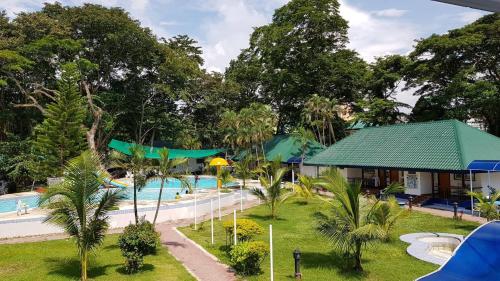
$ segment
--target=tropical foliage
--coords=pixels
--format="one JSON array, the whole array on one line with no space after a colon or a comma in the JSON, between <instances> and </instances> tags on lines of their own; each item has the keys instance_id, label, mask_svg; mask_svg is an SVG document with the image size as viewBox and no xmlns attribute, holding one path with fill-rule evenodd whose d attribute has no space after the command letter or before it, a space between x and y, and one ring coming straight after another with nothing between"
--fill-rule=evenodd
<instances>
[{"instance_id":1,"label":"tropical foliage","mask_svg":"<svg viewBox=\"0 0 500 281\"><path fill-rule=\"evenodd\" d=\"M64 171L64 181L58 185L50 188L41 198L40 204L51 211L45 221L53 223L62 227L68 235L75 238L76 245L78 249L81 266L81 281L87 280L87 272L89 253L97 248L101 244L109 226L107 213L116 207L122 196L120 191L109 189L101 192L100 187L104 182L103 178L104 174L99 168L98 160L91 152L86 151L79 156L69 161Z\"/></svg>"},{"instance_id":2,"label":"tropical foliage","mask_svg":"<svg viewBox=\"0 0 500 281\"><path fill-rule=\"evenodd\" d=\"M497 201L500 200L500 192L494 193L487 197L485 197L482 193L476 192L469 192L468 194L478 201L478 203L475 203L475 210L477 211L484 217L489 221L492 220L499 219L500 217Z\"/></svg>"},{"instance_id":3,"label":"tropical foliage","mask_svg":"<svg viewBox=\"0 0 500 281\"><path fill-rule=\"evenodd\" d=\"M381 240L385 241L390 240L391 236L391 232L395 226L398 220L408 215L409 211L401 207L395 197L391 195L387 201L376 201L373 205L367 217L368 221L379 226L382 232Z\"/></svg>"},{"instance_id":4,"label":"tropical foliage","mask_svg":"<svg viewBox=\"0 0 500 281\"><path fill-rule=\"evenodd\" d=\"M293 193L289 190L282 188L282 184L281 182L283 177L288 170L285 168L278 168L269 178L266 176L262 176L259 178L262 188L254 188L252 191L253 194L263 201L269 208L271 212L271 218L276 219L278 215L278 209L280 205L290 197Z\"/></svg>"},{"instance_id":5,"label":"tropical foliage","mask_svg":"<svg viewBox=\"0 0 500 281\"><path fill-rule=\"evenodd\" d=\"M155 254L158 246L160 245L160 234L156 232L153 224L145 220L141 220L138 224L131 224L126 227L118 240L118 246L120 247L122 254L125 258L125 266L126 272L130 274L139 271L143 264L144 256Z\"/></svg>"},{"instance_id":6,"label":"tropical foliage","mask_svg":"<svg viewBox=\"0 0 500 281\"><path fill-rule=\"evenodd\" d=\"M254 161L251 155L246 155L244 158L239 161L234 163L233 165L234 171L237 177L242 180L243 184L242 185L243 188L246 188L246 181L254 176L255 173L252 167Z\"/></svg>"},{"instance_id":7,"label":"tropical foliage","mask_svg":"<svg viewBox=\"0 0 500 281\"><path fill-rule=\"evenodd\" d=\"M299 175L298 178L298 182L294 184L295 183L287 183L289 187L293 190L296 196L309 200L315 196L314 189L320 186L319 180L310 176L304 175Z\"/></svg>"},{"instance_id":8,"label":"tropical foliage","mask_svg":"<svg viewBox=\"0 0 500 281\"><path fill-rule=\"evenodd\" d=\"M363 271L361 261L363 249L368 243L381 239L384 235L379 226L370 220L371 214L367 215L363 213L362 202L361 186L359 183L353 184L349 184L339 171L332 168L322 176L322 180L321 185L334 194L334 198L330 204L331 214L318 213L317 217L319 221L318 229L321 234L338 249L348 256L352 258L354 262L354 269L358 271Z\"/></svg>"}]
</instances>

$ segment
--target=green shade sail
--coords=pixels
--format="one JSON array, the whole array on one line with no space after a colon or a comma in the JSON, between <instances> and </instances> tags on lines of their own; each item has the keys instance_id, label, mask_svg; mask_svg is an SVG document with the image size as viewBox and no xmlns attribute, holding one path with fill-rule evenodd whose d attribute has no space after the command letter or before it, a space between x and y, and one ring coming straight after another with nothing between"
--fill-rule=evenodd
<instances>
[{"instance_id":1,"label":"green shade sail","mask_svg":"<svg viewBox=\"0 0 500 281\"><path fill-rule=\"evenodd\" d=\"M344 167L375 167L420 170L465 171L470 162L479 159L500 159L500 138L465 124L457 120L443 120L430 122L401 124L386 126L365 128L360 130L331 146L322 152L305 161L305 165L335 166Z\"/></svg>"},{"instance_id":2,"label":"green shade sail","mask_svg":"<svg viewBox=\"0 0 500 281\"><path fill-rule=\"evenodd\" d=\"M290 135L276 135L270 140L264 143L264 147L265 155L267 160L274 160L281 156L281 158L283 163L296 163L297 157L301 157L302 151L301 145L297 138ZM306 159L315 155L326 148L316 141L309 141L306 150L305 157ZM248 152L244 151L238 155L234 157L234 160L239 160L243 158Z\"/></svg>"},{"instance_id":3,"label":"green shade sail","mask_svg":"<svg viewBox=\"0 0 500 281\"><path fill-rule=\"evenodd\" d=\"M169 149L169 159L184 158L192 158L197 159L209 157L221 153L225 151L224 149L204 149L196 150L174 149ZM110 148L118 151L122 153L127 155L131 155L130 148L135 144L131 143L125 142L112 139L108 146ZM146 153L145 157L149 159L159 159L160 157L158 153L159 147L143 146Z\"/></svg>"}]
</instances>

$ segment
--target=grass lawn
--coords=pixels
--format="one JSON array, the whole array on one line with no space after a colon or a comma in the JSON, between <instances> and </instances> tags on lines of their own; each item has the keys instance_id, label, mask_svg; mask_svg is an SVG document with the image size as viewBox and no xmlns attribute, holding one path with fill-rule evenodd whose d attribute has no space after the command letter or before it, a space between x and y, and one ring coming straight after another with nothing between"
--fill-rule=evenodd
<instances>
[{"instance_id":1,"label":"grass lawn","mask_svg":"<svg viewBox=\"0 0 500 281\"><path fill-rule=\"evenodd\" d=\"M302 268L303 280L393 280L398 281L411 280L437 269L438 266L416 259L406 253L407 244L399 240L399 235L416 232L445 232L466 235L479 225L469 222L457 222L452 220L414 211L409 217L400 220L393 232L393 240L388 243L374 243L364 251L363 258L364 272L360 274L354 273L347 268L344 258L335 251L333 247L318 234L315 229L316 224L312 214L318 211L327 211L325 204L316 199L307 204L298 199L286 202L279 211L279 219L273 221L268 216L269 212L267 206L259 206L237 214L241 217L252 218L265 228L265 233L256 239L268 242L268 225L273 224L275 280L293 280L294 264L292 253L298 247L302 253ZM223 250L225 245L225 234L221 223L217 220L215 224L215 239L216 245L210 246L210 222L205 222L202 230L195 231L188 226L180 230L224 262L228 264L228 258ZM269 280L269 258L263 263L263 274L244 278L248 280ZM232 215L223 218L223 220L232 220Z\"/></svg>"},{"instance_id":2,"label":"grass lawn","mask_svg":"<svg viewBox=\"0 0 500 281\"><path fill-rule=\"evenodd\" d=\"M18 281L25 280L79 280L80 273L76 247L71 239L41 242L5 245L0 245L0 280ZM133 275L126 275L123 270L123 258L117 245L118 235L110 235L105 238L104 243L90 259L88 277L92 280L111 280L115 281L126 280L195 280L183 267L180 263L171 256L164 247L160 247L157 255L145 257L144 266L141 272Z\"/></svg>"}]
</instances>

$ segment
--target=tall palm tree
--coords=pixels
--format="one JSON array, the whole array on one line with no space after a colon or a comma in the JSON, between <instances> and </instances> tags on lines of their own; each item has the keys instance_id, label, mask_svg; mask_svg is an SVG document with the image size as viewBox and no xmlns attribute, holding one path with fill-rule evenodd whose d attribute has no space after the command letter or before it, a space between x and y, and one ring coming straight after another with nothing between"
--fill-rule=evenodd
<instances>
[{"instance_id":1,"label":"tall palm tree","mask_svg":"<svg viewBox=\"0 0 500 281\"><path fill-rule=\"evenodd\" d=\"M183 158L169 159L169 151L166 147L159 149L158 153L160 157L158 160L157 170L158 172L158 177L161 181L160 185L160 189L155 213L153 221L153 225L155 225L157 218L159 210L164 184L168 182L169 178L179 178L179 174L175 172L174 168L179 165L186 163L187 159Z\"/></svg>"},{"instance_id":2,"label":"tall palm tree","mask_svg":"<svg viewBox=\"0 0 500 281\"><path fill-rule=\"evenodd\" d=\"M234 163L233 166L235 170L236 175L243 181L243 185L242 188L246 188L246 180L252 178L254 174L254 172L251 168L252 162L253 164L253 159L250 155L246 155L244 158L239 161Z\"/></svg>"},{"instance_id":3,"label":"tall palm tree","mask_svg":"<svg viewBox=\"0 0 500 281\"><path fill-rule=\"evenodd\" d=\"M468 195L474 197L478 202L475 206L476 210L480 212L482 216L484 216L488 221L500 218L500 216L498 212L498 207L496 204L496 200L497 202L500 198L500 192L496 192L492 194L488 197L485 197L482 192L468 192Z\"/></svg>"},{"instance_id":4,"label":"tall palm tree","mask_svg":"<svg viewBox=\"0 0 500 281\"><path fill-rule=\"evenodd\" d=\"M267 204L271 211L271 216L273 219L277 218L277 214L279 206L289 198L293 193L286 189L282 188L281 183L282 177L287 173L287 168L279 168L273 175L272 180L267 177L261 177L259 178L261 185L263 189L255 188L252 190L252 194L253 194L259 198Z\"/></svg>"},{"instance_id":5,"label":"tall palm tree","mask_svg":"<svg viewBox=\"0 0 500 281\"><path fill-rule=\"evenodd\" d=\"M143 146L135 144L129 148L131 156L128 156L123 154L115 151L112 152L111 156L112 162L111 166L115 167L119 167L128 171L131 171L133 175L133 203L134 207L135 223L138 224L139 220L137 204L137 192L141 190L146 184L147 179L146 178L148 168L148 163L145 157L146 153Z\"/></svg>"},{"instance_id":6,"label":"tall palm tree","mask_svg":"<svg viewBox=\"0 0 500 281\"><path fill-rule=\"evenodd\" d=\"M383 238L383 233L378 225L370 222L362 214L360 199L361 197L361 183L349 184L343 176L335 169L331 169L322 176L320 184L334 194L334 201L331 205L333 215L329 216L322 214L317 215L320 221L318 230L340 250L354 259L354 269L358 271L362 271L361 259L363 246L372 241Z\"/></svg>"},{"instance_id":7,"label":"tall palm tree","mask_svg":"<svg viewBox=\"0 0 500 281\"><path fill-rule=\"evenodd\" d=\"M292 135L297 143L300 145L301 149L301 161L300 165L302 166L304 161L306 152L311 143L311 142L315 140L315 137L313 132L303 127L297 127L292 133Z\"/></svg>"},{"instance_id":8,"label":"tall palm tree","mask_svg":"<svg viewBox=\"0 0 500 281\"><path fill-rule=\"evenodd\" d=\"M51 210L45 221L59 225L64 228L65 232L76 239L76 243L79 253L81 268L81 281L87 281L87 273L88 253L101 245L106 231L109 226L107 212L115 208L122 197L122 192L111 189L101 192L100 187L104 182L104 172L99 169L99 160L89 151L85 151L80 156L73 159L67 164L64 174L64 181L56 186L49 188L47 192L42 195L40 203L42 206Z\"/></svg>"}]
</instances>

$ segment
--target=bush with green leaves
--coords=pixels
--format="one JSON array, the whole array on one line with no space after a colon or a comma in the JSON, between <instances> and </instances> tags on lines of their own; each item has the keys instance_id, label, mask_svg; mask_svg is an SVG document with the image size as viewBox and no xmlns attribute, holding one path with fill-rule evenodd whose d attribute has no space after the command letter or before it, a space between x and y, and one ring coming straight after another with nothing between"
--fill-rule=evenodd
<instances>
[{"instance_id":1,"label":"bush with green leaves","mask_svg":"<svg viewBox=\"0 0 500 281\"><path fill-rule=\"evenodd\" d=\"M238 244L233 247L229 254L232 267L239 273L243 275L252 275L257 274L261 272L261 267L260 267L262 263L269 253L269 249L267 244L262 241L251 241Z\"/></svg>"},{"instance_id":2,"label":"bush with green leaves","mask_svg":"<svg viewBox=\"0 0 500 281\"><path fill-rule=\"evenodd\" d=\"M160 234L154 230L154 225L147 221L143 220L136 224L131 224L125 228L123 234L119 236L118 244L125 259L125 268L128 274L137 272L142 267L144 256L157 253L155 252L160 243Z\"/></svg>"},{"instance_id":3,"label":"bush with green leaves","mask_svg":"<svg viewBox=\"0 0 500 281\"><path fill-rule=\"evenodd\" d=\"M264 230L259 224L254 221L250 219L236 219L236 233L238 241L242 242L249 241L257 235L262 234ZM222 223L228 237L233 237L234 223L232 220ZM234 241L231 238L230 241Z\"/></svg>"}]
</instances>

